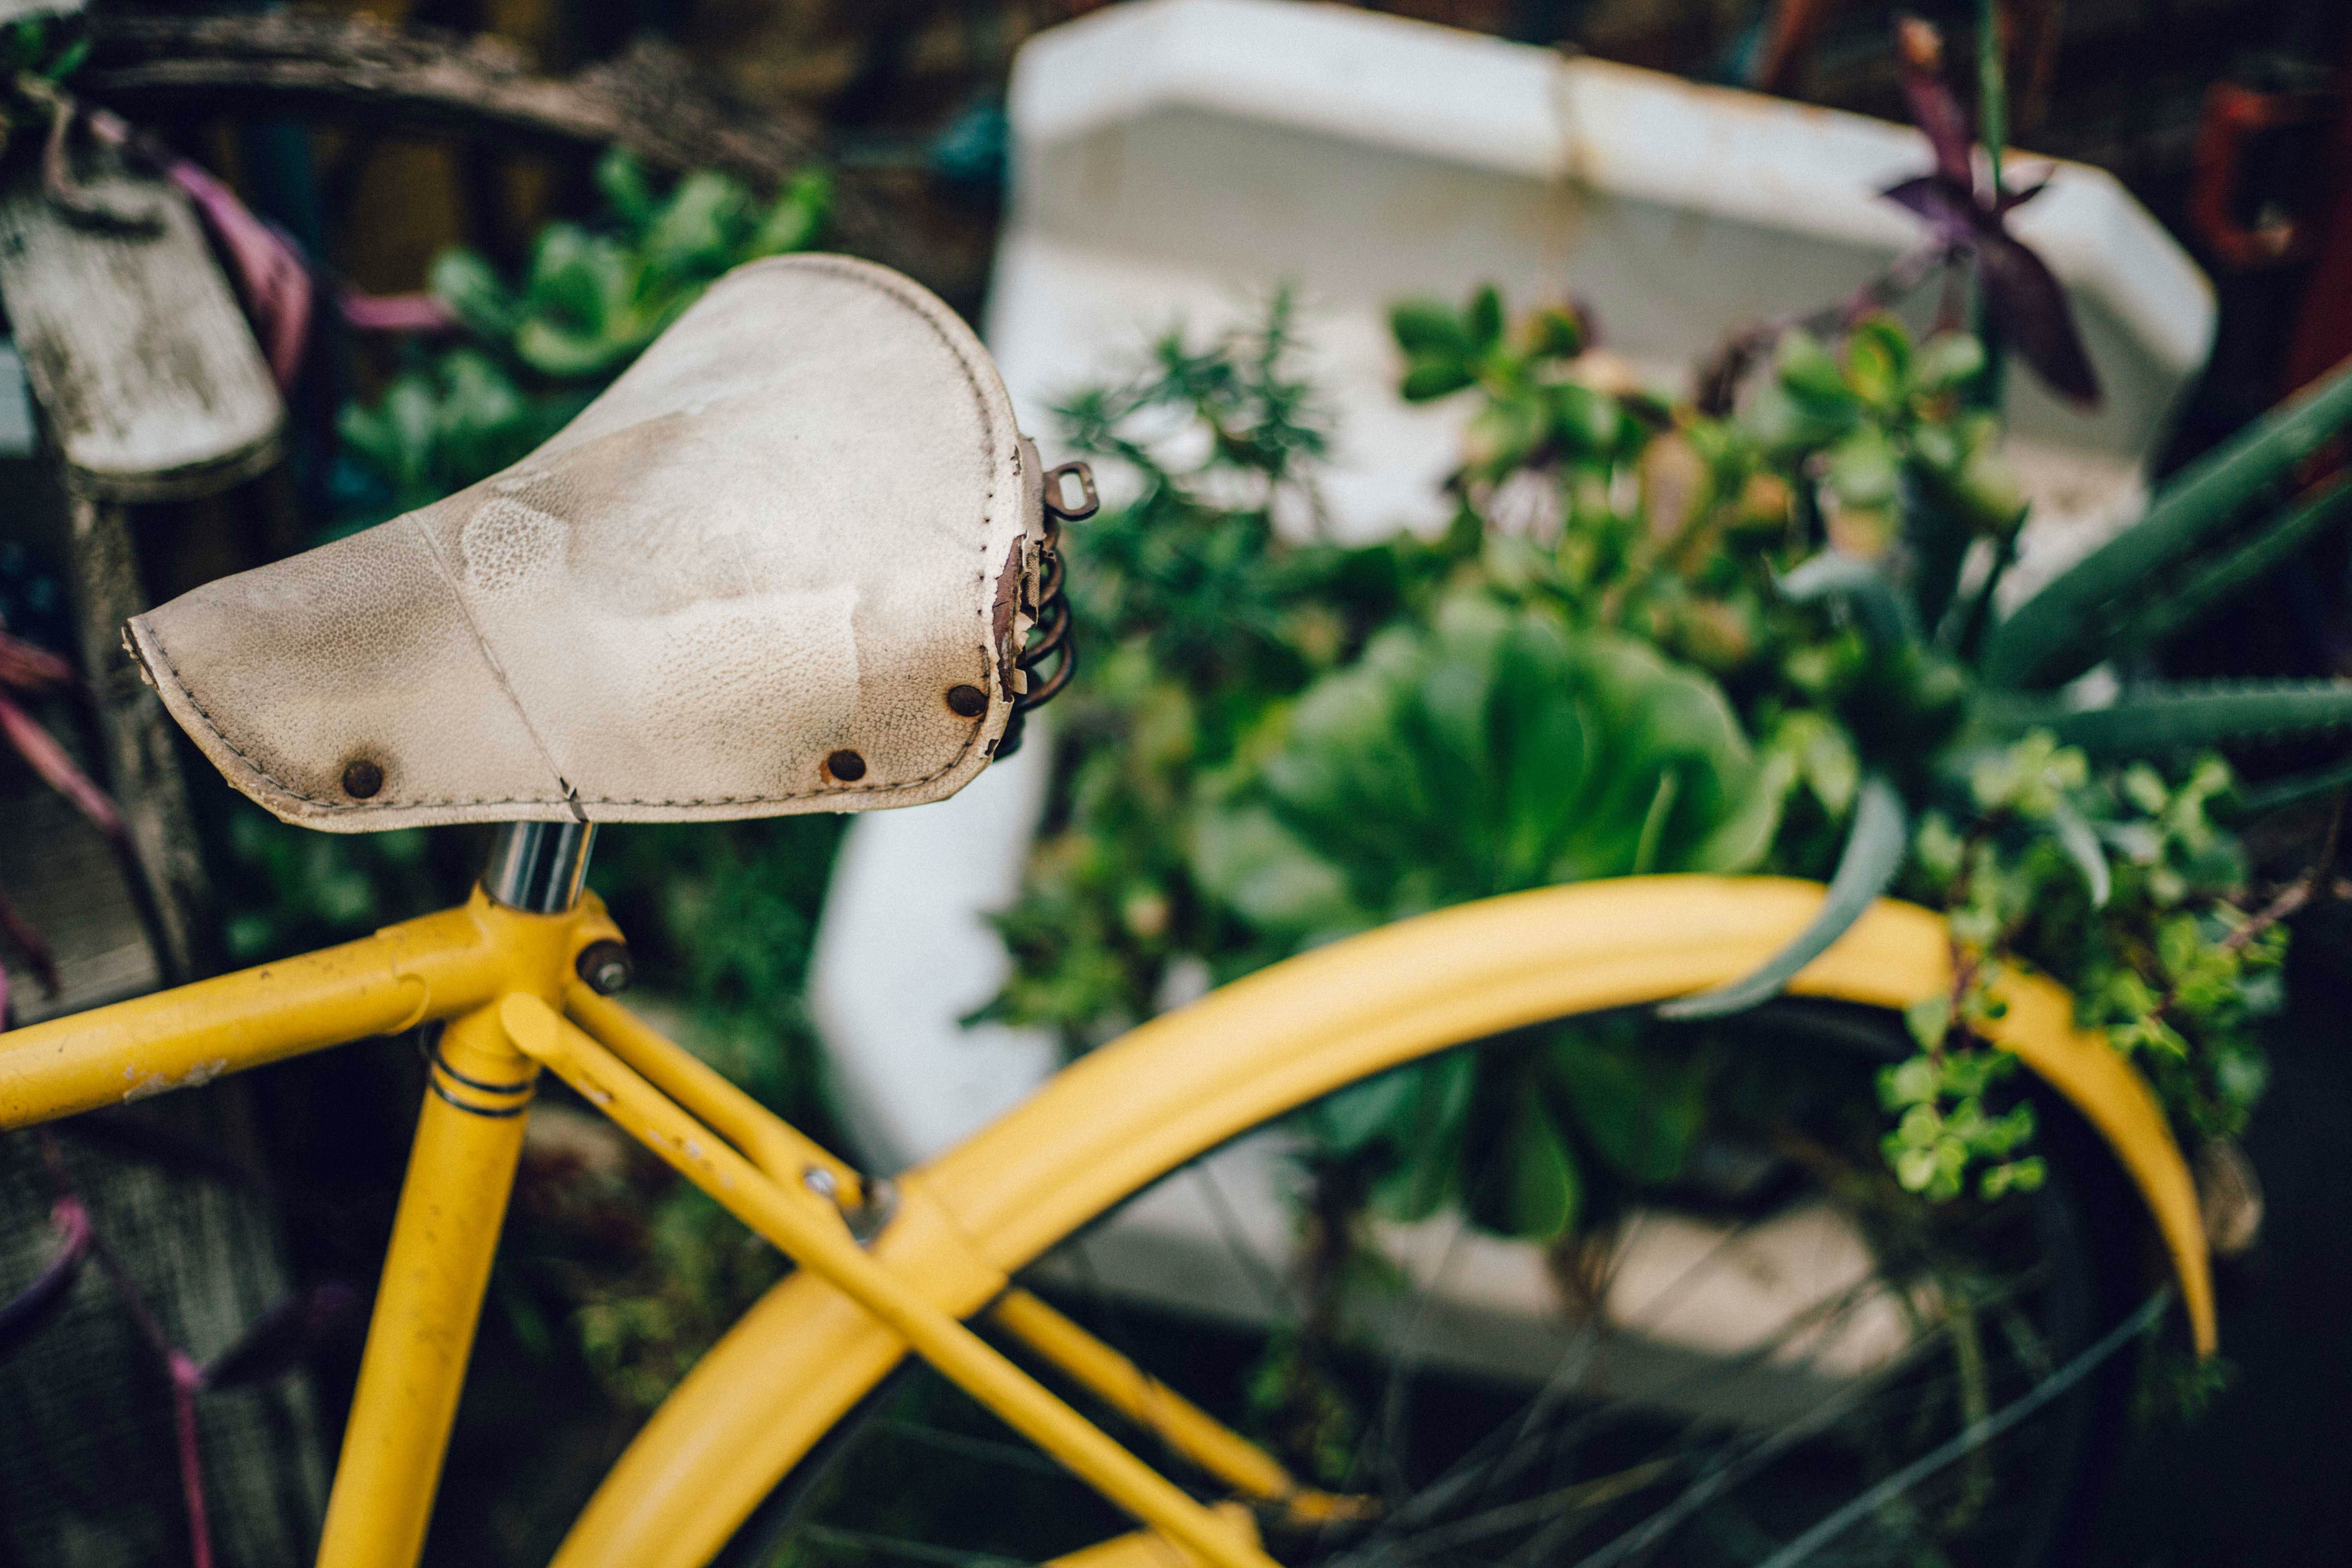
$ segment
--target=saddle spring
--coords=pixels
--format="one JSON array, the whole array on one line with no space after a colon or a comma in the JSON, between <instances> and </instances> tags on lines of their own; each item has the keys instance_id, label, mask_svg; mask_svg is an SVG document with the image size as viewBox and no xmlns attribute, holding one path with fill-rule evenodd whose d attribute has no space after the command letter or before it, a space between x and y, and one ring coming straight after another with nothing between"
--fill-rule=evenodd
<instances>
[{"instance_id":1,"label":"saddle spring","mask_svg":"<svg viewBox=\"0 0 2352 1568\"><path fill-rule=\"evenodd\" d=\"M1099 500L1089 464L1076 460L1049 470L1044 478L1043 517L1045 542L1040 551L1041 574L1033 611L1034 625L1016 663L1026 678L1026 689L1014 700L1014 710L994 756L1001 760L1013 754L1022 742L1027 712L1051 700L1067 686L1076 668L1077 652L1071 632L1071 611L1064 591L1065 565L1059 548L1061 523L1088 520L1098 510ZM1059 655L1051 675L1040 680L1034 673L1037 667ZM1066 500L1065 481L1076 482L1079 494L1076 503Z\"/></svg>"}]
</instances>

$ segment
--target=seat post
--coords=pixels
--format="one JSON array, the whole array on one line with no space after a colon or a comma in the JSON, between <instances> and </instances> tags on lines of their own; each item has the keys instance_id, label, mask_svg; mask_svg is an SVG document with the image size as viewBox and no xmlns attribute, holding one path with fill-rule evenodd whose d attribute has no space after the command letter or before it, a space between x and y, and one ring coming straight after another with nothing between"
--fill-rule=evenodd
<instances>
[{"instance_id":1,"label":"seat post","mask_svg":"<svg viewBox=\"0 0 2352 1568\"><path fill-rule=\"evenodd\" d=\"M568 912L579 902L596 828L591 822L513 822L502 826L481 878L483 889L493 901L526 913L552 914Z\"/></svg>"}]
</instances>

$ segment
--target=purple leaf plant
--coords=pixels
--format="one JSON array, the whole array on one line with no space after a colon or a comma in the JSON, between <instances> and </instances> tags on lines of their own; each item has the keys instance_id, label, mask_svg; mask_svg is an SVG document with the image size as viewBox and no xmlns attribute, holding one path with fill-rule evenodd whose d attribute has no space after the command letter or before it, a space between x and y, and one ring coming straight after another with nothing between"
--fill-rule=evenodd
<instances>
[{"instance_id":1,"label":"purple leaf plant","mask_svg":"<svg viewBox=\"0 0 2352 1568\"><path fill-rule=\"evenodd\" d=\"M1913 118L1933 148L1935 171L1900 182L1881 194L1922 218L1952 263L1967 268L1978 286L1988 337L2011 348L2053 390L2080 407L2096 407L2101 398L2099 384L2076 326L2065 289L2039 256L2008 229L2008 216L2042 192L2047 179L2016 191L2002 187L1995 162L1979 174L1974 122L1946 79L1942 35L1924 18L1900 17L1895 36L1903 87Z\"/></svg>"}]
</instances>

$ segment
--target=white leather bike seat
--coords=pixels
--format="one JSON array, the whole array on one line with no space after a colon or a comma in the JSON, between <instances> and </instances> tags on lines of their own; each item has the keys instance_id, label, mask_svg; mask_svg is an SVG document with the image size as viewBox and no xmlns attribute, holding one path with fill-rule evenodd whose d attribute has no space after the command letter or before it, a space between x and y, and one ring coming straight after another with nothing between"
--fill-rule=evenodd
<instances>
[{"instance_id":1,"label":"white leather bike seat","mask_svg":"<svg viewBox=\"0 0 2352 1568\"><path fill-rule=\"evenodd\" d=\"M1041 477L995 369L977 338L935 296L887 268L836 256L795 256L751 263L722 279L578 418L519 464L432 506L282 562L207 584L131 621L126 640L173 716L236 787L285 820L339 832L484 820L691 820L900 806L949 796L986 766L1013 711L1044 540Z\"/></svg>"}]
</instances>

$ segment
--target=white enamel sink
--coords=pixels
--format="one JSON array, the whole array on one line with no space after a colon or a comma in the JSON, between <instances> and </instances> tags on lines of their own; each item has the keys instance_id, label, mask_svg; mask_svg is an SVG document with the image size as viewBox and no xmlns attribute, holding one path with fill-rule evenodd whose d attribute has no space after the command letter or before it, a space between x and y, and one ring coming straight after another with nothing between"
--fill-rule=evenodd
<instances>
[{"instance_id":1,"label":"white enamel sink","mask_svg":"<svg viewBox=\"0 0 2352 1568\"><path fill-rule=\"evenodd\" d=\"M1492 279L1518 305L1570 293L1591 307L1607 343L1671 391L1731 331L1834 301L1918 240L1916 221L1874 193L1928 166L1924 139L1906 128L1350 9L1278 0L1138 0L1043 33L1022 50L1013 78L1015 184L984 328L1027 428L1055 461L1054 401L1131 360L1152 334L1180 320L1200 331L1254 318L1277 283L1298 290L1311 370L1339 412L1340 440L1326 489L1334 531L1352 539L1444 521L1435 483L1454 464L1461 410L1401 405L1384 316L1397 298L1422 292L1456 300ZM868 1162L887 1171L936 1153L1025 1095L1055 1065L1053 1045L1033 1033L959 1024L1002 983L1005 955L981 917L1011 902L1047 772L1050 726L1033 723L1029 746L949 803L854 822L818 936L812 1000L846 1121ZM2212 335L2211 290L2183 253L2105 171L2063 163L2015 225L2066 283L2107 398L2095 415L2063 408L2022 374L2014 379L2011 451L2036 504L2015 583L2029 586L2103 538L2143 504L2142 469ZM1138 1291L1168 1298L1139 1262ZM1496 1285L1491 1305L1508 1317L1512 1291Z\"/></svg>"}]
</instances>

